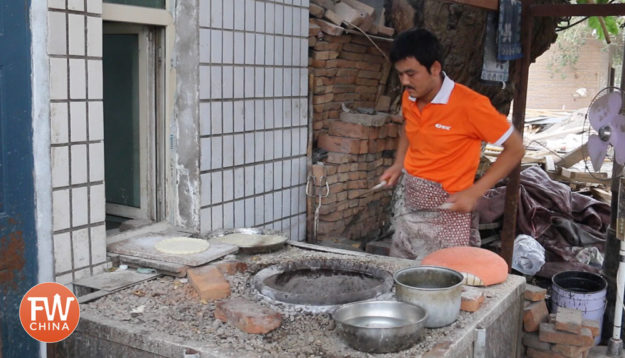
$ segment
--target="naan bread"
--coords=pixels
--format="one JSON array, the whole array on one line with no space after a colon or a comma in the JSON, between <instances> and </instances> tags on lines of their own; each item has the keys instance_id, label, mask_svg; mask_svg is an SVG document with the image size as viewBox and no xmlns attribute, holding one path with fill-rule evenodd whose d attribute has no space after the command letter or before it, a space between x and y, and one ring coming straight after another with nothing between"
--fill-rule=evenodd
<instances>
[{"instance_id":1,"label":"naan bread","mask_svg":"<svg viewBox=\"0 0 625 358\"><path fill-rule=\"evenodd\" d=\"M208 249L210 244L205 240L195 238L183 237L173 237L171 238L164 239L155 243L155 249L161 252L166 254L179 255L188 255L200 253Z\"/></svg>"}]
</instances>

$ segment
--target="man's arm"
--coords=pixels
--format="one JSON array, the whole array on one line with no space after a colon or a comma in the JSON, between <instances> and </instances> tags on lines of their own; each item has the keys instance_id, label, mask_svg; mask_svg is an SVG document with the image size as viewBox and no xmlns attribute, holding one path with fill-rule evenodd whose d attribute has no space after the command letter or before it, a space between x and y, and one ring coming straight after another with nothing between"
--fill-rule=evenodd
<instances>
[{"instance_id":1,"label":"man's arm","mask_svg":"<svg viewBox=\"0 0 625 358\"><path fill-rule=\"evenodd\" d=\"M405 122L401 127L399 131L399 138L394 162L392 166L386 169L380 178L380 181L386 181L388 186L394 185L397 181L401 174L405 157L408 147L408 141L405 132Z\"/></svg>"},{"instance_id":2,"label":"man's arm","mask_svg":"<svg viewBox=\"0 0 625 358\"><path fill-rule=\"evenodd\" d=\"M449 210L464 212L471 212L474 208L478 200L485 192L491 188L501 179L510 173L520 162L525 153L522 138L515 129L508 139L503 144L503 150L495 161L481 178L470 187L462 191L450 195L447 201L454 204Z\"/></svg>"}]
</instances>

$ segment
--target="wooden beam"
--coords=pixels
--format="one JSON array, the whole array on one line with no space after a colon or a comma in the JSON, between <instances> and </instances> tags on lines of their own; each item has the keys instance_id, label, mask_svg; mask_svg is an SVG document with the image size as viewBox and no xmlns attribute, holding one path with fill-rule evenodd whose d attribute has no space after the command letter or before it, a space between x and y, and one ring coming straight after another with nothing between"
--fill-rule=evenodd
<instances>
[{"instance_id":1,"label":"wooden beam","mask_svg":"<svg viewBox=\"0 0 625 358\"><path fill-rule=\"evenodd\" d=\"M443 1L456 3L466 5L468 5L480 8L491 10L498 10L498 8L499 0L443 0Z\"/></svg>"},{"instance_id":2,"label":"wooden beam","mask_svg":"<svg viewBox=\"0 0 625 358\"><path fill-rule=\"evenodd\" d=\"M535 4L530 7L530 15L538 17L550 16L554 17L577 16L621 16L625 15L625 3L620 3L618 4Z\"/></svg>"}]
</instances>

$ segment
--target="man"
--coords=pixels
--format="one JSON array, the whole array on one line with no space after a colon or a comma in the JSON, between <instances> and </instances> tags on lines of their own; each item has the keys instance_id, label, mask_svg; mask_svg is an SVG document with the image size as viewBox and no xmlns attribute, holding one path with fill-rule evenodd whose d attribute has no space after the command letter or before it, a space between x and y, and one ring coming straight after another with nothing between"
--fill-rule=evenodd
<instances>
[{"instance_id":1,"label":"man","mask_svg":"<svg viewBox=\"0 0 625 358\"><path fill-rule=\"evenodd\" d=\"M521 136L492 105L488 98L460 84L454 83L442 70L443 65L441 45L433 34L423 29L412 29L398 35L389 54L393 64L405 89L402 98L403 127L401 131L394 164L385 171L380 178L390 186L395 184L404 171L404 210L396 215L395 228L390 254L394 256L421 260L427 254L442 248L453 246L479 245L479 242L470 242L471 224L471 213L480 197L517 166L524 154L524 150ZM503 150L496 161L478 181L474 180L480 157L482 141L504 146Z\"/></svg>"}]
</instances>

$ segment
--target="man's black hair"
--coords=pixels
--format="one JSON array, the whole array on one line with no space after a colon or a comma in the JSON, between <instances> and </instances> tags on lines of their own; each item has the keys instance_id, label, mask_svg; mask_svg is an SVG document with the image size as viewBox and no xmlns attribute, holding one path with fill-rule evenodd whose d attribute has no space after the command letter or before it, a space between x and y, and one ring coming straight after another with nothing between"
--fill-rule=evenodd
<instances>
[{"instance_id":1,"label":"man's black hair","mask_svg":"<svg viewBox=\"0 0 625 358\"><path fill-rule=\"evenodd\" d=\"M413 28L400 33L394 41L390 54L391 62L394 64L399 61L410 57L414 57L422 65L427 68L429 73L432 64L436 61L443 65L441 46L437 38L432 33L425 29L419 28Z\"/></svg>"}]
</instances>

